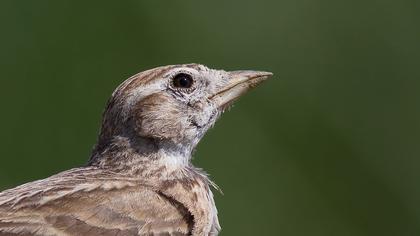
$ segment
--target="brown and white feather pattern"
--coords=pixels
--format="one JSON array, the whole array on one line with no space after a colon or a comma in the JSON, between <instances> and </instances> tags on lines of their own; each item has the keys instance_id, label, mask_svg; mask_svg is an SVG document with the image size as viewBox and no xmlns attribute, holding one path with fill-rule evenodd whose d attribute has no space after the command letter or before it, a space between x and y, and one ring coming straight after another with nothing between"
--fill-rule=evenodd
<instances>
[{"instance_id":1,"label":"brown and white feather pattern","mask_svg":"<svg viewBox=\"0 0 420 236\"><path fill-rule=\"evenodd\" d=\"M205 182L188 180L182 181L163 181L159 183L155 181L149 182L94 167L84 167L63 172L46 179L25 184L13 189L7 190L0 194L0 235L191 235L192 230L196 230L192 235L204 235L203 232L217 231L218 225L217 221L209 230L205 221L216 216L207 213L201 209L200 205L205 208L213 206L206 206L212 197ZM189 190L191 194L185 194L185 190ZM204 188L206 193L202 194Z\"/></svg>"},{"instance_id":2,"label":"brown and white feather pattern","mask_svg":"<svg viewBox=\"0 0 420 236\"><path fill-rule=\"evenodd\" d=\"M191 156L196 146L208 129L212 127L221 114L236 98L272 74L270 72L240 71L228 72L221 70L214 70L198 64L185 64L159 67L136 74L121 84L113 93L105 109L100 134L87 166L68 170L45 179L25 184L12 189L0 192L0 236L11 235L172 235L215 236L220 230L215 204L210 187L216 187L201 170L194 167L191 163ZM184 83L176 83L177 79L182 79Z\"/></svg>"}]
</instances>

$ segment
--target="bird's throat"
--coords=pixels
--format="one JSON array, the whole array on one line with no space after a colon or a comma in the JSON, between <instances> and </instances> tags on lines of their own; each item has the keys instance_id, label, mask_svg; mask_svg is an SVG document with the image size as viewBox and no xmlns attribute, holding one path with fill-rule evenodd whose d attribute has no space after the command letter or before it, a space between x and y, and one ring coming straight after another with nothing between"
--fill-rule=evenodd
<instances>
[{"instance_id":1,"label":"bird's throat","mask_svg":"<svg viewBox=\"0 0 420 236\"><path fill-rule=\"evenodd\" d=\"M89 162L89 165L111 170L117 172L135 177L154 179L170 180L184 177L185 170L191 166L190 160L191 156L192 148L187 145L174 144L170 142L162 140L156 141L155 140L141 139L134 140L123 137L115 137L106 143L99 143L96 147Z\"/></svg>"}]
</instances>

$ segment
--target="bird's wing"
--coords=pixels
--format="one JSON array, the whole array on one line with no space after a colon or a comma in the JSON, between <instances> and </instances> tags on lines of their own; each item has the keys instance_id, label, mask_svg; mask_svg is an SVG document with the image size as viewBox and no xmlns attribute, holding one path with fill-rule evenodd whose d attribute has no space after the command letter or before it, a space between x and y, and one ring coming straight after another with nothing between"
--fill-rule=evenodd
<instances>
[{"instance_id":1,"label":"bird's wing","mask_svg":"<svg viewBox=\"0 0 420 236\"><path fill-rule=\"evenodd\" d=\"M0 193L0 235L190 235L193 221L191 214L184 206L175 200L162 194L151 186L145 183L91 167L70 170L43 180L32 182Z\"/></svg>"}]
</instances>

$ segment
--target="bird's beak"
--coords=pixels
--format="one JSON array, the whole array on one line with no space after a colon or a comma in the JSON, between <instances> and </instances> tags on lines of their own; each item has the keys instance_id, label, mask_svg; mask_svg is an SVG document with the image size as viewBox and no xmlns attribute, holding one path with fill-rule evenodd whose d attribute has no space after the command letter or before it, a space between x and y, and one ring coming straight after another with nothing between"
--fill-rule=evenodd
<instances>
[{"instance_id":1,"label":"bird's beak","mask_svg":"<svg viewBox=\"0 0 420 236\"><path fill-rule=\"evenodd\" d=\"M251 89L255 87L268 78L273 75L271 72L257 71L242 70L240 71L234 71L228 72L228 81L223 84L214 95L209 98L214 101L217 106L222 109L226 108L242 95Z\"/></svg>"}]
</instances>

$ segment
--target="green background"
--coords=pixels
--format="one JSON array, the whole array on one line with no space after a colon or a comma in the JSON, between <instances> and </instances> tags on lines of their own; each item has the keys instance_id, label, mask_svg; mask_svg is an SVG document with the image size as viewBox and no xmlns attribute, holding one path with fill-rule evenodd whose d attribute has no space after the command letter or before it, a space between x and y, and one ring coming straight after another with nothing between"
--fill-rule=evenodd
<instances>
[{"instance_id":1,"label":"green background","mask_svg":"<svg viewBox=\"0 0 420 236\"><path fill-rule=\"evenodd\" d=\"M343 1L324 0L220 1L134 1L82 1L42 0L32 1L2 0L0 4L0 164L0 190L86 163L98 132L102 110L113 89L126 78L140 71L161 65L195 62L226 70L251 69L273 71L275 77L241 99L231 111L226 113L200 144L193 163L208 171L224 192L224 196L215 194L223 229L221 235L258 235L323 236L420 235L420 4L419 0Z\"/></svg>"}]
</instances>

